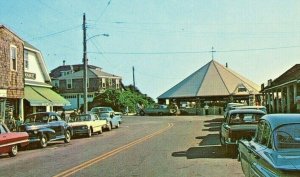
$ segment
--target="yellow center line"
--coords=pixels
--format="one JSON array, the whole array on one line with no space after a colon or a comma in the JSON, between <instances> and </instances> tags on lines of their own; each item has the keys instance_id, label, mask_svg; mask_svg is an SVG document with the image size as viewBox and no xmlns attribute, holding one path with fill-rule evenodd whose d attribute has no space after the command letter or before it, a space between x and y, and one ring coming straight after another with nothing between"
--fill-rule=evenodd
<instances>
[{"instance_id":1,"label":"yellow center line","mask_svg":"<svg viewBox=\"0 0 300 177\"><path fill-rule=\"evenodd\" d=\"M56 175L53 177L66 177L71 175L94 164L99 162L120 152L121 152L135 145L145 141L166 131L174 126L174 124L172 123L168 123L168 126L162 129L144 137L127 144L113 150L106 153L95 158L82 163L81 164L71 168Z\"/></svg>"}]
</instances>

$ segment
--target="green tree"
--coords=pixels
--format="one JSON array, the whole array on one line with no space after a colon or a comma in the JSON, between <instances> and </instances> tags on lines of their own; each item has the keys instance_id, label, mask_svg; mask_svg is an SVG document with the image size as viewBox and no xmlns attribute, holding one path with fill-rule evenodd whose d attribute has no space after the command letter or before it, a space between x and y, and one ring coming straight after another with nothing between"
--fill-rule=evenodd
<instances>
[{"instance_id":1,"label":"green tree","mask_svg":"<svg viewBox=\"0 0 300 177\"><path fill-rule=\"evenodd\" d=\"M130 113L131 112L135 112L137 103L142 104L146 107L151 105L155 103L153 99L149 97L145 94L143 94L135 87L131 85L128 86L124 88L126 89L122 91L120 90L108 89L103 93L94 98L93 102L89 104L89 109L96 106L107 106L112 107L115 111L119 111L121 112L125 111L126 107L128 107Z\"/></svg>"}]
</instances>

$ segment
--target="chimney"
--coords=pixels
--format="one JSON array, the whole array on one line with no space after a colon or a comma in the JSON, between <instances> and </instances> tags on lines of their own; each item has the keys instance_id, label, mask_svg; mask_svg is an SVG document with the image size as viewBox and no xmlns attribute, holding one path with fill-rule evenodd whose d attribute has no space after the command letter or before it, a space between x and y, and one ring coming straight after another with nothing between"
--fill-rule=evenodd
<instances>
[{"instance_id":1,"label":"chimney","mask_svg":"<svg viewBox=\"0 0 300 177\"><path fill-rule=\"evenodd\" d=\"M63 66L65 66L65 62L67 61L63 60Z\"/></svg>"},{"instance_id":2,"label":"chimney","mask_svg":"<svg viewBox=\"0 0 300 177\"><path fill-rule=\"evenodd\" d=\"M225 68L228 68L228 64L227 61L225 66L227 67Z\"/></svg>"}]
</instances>

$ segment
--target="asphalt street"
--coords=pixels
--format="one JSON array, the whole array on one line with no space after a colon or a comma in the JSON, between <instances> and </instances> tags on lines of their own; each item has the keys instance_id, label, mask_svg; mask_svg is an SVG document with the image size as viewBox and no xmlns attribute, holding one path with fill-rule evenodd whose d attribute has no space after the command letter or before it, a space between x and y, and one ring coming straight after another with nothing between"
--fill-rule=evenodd
<instances>
[{"instance_id":1,"label":"asphalt street","mask_svg":"<svg viewBox=\"0 0 300 177\"><path fill-rule=\"evenodd\" d=\"M119 128L104 132L100 135L95 135L90 138L78 137L71 140L71 143L66 144L62 141L53 142L49 144L47 148L41 149L31 146L19 152L17 156L12 158L4 154L0 156L0 176L90 176L123 177L168 177L172 177L176 176L181 177L202 176L207 177L220 177L224 176L237 177L244 176L238 161L226 156L225 151L220 145L218 137L220 122L222 116L160 116L124 116L124 121Z\"/></svg>"}]
</instances>

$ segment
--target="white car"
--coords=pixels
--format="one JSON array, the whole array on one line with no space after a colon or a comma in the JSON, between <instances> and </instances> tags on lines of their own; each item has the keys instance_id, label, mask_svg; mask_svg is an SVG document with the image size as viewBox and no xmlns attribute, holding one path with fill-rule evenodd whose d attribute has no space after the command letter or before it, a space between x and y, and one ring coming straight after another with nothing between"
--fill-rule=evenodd
<instances>
[{"instance_id":1,"label":"white car","mask_svg":"<svg viewBox=\"0 0 300 177\"><path fill-rule=\"evenodd\" d=\"M93 114L80 114L82 115L77 115L74 117L70 117L68 124L72 127L73 131L73 135L86 135L89 137L91 137L93 133L97 133L101 134L103 132L103 128L106 127L106 122L105 120L101 120L97 115Z\"/></svg>"}]
</instances>

